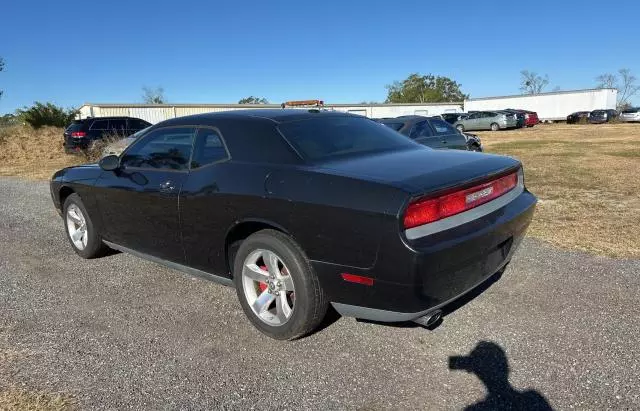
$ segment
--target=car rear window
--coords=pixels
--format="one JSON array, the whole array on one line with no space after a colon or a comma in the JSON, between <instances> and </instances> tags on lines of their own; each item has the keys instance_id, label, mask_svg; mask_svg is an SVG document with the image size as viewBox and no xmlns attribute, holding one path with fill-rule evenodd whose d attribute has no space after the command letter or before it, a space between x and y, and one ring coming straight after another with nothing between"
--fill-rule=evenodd
<instances>
[{"instance_id":1,"label":"car rear window","mask_svg":"<svg viewBox=\"0 0 640 411\"><path fill-rule=\"evenodd\" d=\"M66 129L65 131L67 132L71 132L80 131L82 130L84 126L84 122L82 121L75 121L69 125Z\"/></svg>"},{"instance_id":2,"label":"car rear window","mask_svg":"<svg viewBox=\"0 0 640 411\"><path fill-rule=\"evenodd\" d=\"M326 117L283 123L278 128L283 135L290 143L306 160L324 160L350 156L357 156L381 152L400 150L418 146L418 145L385 125L366 118L335 116L337 117Z\"/></svg>"},{"instance_id":3,"label":"car rear window","mask_svg":"<svg viewBox=\"0 0 640 411\"><path fill-rule=\"evenodd\" d=\"M404 124L403 123L391 122L380 122L383 124L397 131L401 129L402 128Z\"/></svg>"},{"instance_id":4,"label":"car rear window","mask_svg":"<svg viewBox=\"0 0 640 411\"><path fill-rule=\"evenodd\" d=\"M593 115L601 115L605 113L605 111L603 110L595 110L590 113Z\"/></svg>"},{"instance_id":5,"label":"car rear window","mask_svg":"<svg viewBox=\"0 0 640 411\"><path fill-rule=\"evenodd\" d=\"M109 125L109 121L107 120L95 120L91 126L90 129L93 130L108 130Z\"/></svg>"},{"instance_id":6,"label":"car rear window","mask_svg":"<svg viewBox=\"0 0 640 411\"><path fill-rule=\"evenodd\" d=\"M640 107L635 107L637 108L632 108L621 111L626 114L632 114L636 113L640 111Z\"/></svg>"}]
</instances>

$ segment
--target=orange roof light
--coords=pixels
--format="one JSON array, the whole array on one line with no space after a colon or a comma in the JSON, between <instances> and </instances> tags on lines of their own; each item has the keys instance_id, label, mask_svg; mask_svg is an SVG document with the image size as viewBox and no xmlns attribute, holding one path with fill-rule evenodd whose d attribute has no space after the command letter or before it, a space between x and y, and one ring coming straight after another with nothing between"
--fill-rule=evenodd
<instances>
[{"instance_id":1,"label":"orange roof light","mask_svg":"<svg viewBox=\"0 0 640 411\"><path fill-rule=\"evenodd\" d=\"M298 100L294 101L288 101L284 103L282 103L286 106L294 107L299 106L315 106L317 107L325 105L323 104L325 103L321 100Z\"/></svg>"}]
</instances>

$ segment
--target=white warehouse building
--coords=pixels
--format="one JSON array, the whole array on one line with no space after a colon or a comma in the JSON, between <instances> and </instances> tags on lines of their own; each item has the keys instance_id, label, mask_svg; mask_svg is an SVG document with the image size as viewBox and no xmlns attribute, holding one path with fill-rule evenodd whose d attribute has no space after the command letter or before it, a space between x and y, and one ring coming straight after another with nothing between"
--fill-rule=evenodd
<instances>
[{"instance_id":1,"label":"white warehouse building","mask_svg":"<svg viewBox=\"0 0 640 411\"><path fill-rule=\"evenodd\" d=\"M483 111L504 109L508 108L515 109L522 109L537 112L539 119L545 121L565 120L569 114L579 111L592 111L598 109L615 109L617 100L617 89L588 89L584 90L563 91L544 93L533 95L518 95L469 99L464 101L464 111Z\"/></svg>"},{"instance_id":2,"label":"white warehouse building","mask_svg":"<svg viewBox=\"0 0 640 411\"><path fill-rule=\"evenodd\" d=\"M280 109L282 105L276 104L164 104L160 105L146 104L105 104L85 103L80 109L79 115L81 119L89 117L124 116L137 117L154 124L167 119L189 115L213 112L246 109ZM396 117L403 115L420 115L429 116L447 113L463 112L462 103L425 103L421 104L325 104L324 109L351 113L373 118Z\"/></svg>"},{"instance_id":3,"label":"white warehouse building","mask_svg":"<svg viewBox=\"0 0 640 411\"><path fill-rule=\"evenodd\" d=\"M617 89L588 89L581 90L552 92L533 95L517 95L468 99L461 103L370 104L324 104L325 109L357 114L372 118L396 117L404 115L417 115L430 116L449 113L506 109L523 109L537 112L541 121L565 120L567 115L577 111L591 111L597 109L616 109ZM140 118L154 124L167 119L195 114L244 109L280 109L280 104L162 104L158 105L148 104L107 104L85 103L80 109L79 118L115 116L127 116Z\"/></svg>"}]
</instances>

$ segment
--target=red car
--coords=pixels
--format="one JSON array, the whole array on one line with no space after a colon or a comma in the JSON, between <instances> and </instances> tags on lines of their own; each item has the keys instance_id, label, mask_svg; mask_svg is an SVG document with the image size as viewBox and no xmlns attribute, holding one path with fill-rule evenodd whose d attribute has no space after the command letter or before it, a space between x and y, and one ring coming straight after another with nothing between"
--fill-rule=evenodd
<instances>
[{"instance_id":1,"label":"red car","mask_svg":"<svg viewBox=\"0 0 640 411\"><path fill-rule=\"evenodd\" d=\"M533 111L517 109L508 109L515 112L525 113L525 126L528 127L532 127L540 122L537 113Z\"/></svg>"}]
</instances>

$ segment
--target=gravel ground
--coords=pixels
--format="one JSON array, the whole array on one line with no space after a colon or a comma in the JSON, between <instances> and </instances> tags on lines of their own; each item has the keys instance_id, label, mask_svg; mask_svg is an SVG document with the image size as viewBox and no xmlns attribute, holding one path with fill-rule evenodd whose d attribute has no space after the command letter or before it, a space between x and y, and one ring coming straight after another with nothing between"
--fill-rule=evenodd
<instances>
[{"instance_id":1,"label":"gravel ground","mask_svg":"<svg viewBox=\"0 0 640 411\"><path fill-rule=\"evenodd\" d=\"M417 409L458 409L483 401L490 407L513 405L545 406L545 402L558 409L640 409L640 316L640 261L607 259L583 253L563 251L528 238L503 277L475 299L446 316L442 324L433 331L413 326L390 326L340 318L312 336L290 343L274 341L262 336L245 319L233 289L197 279L124 254L88 261L77 258L64 236L62 222L53 209L46 184L4 178L0 180L0 389L10 386L71 394L82 408L210 409L214 408ZM473 372L450 370L450 356L469 356L456 364Z\"/></svg>"}]
</instances>

